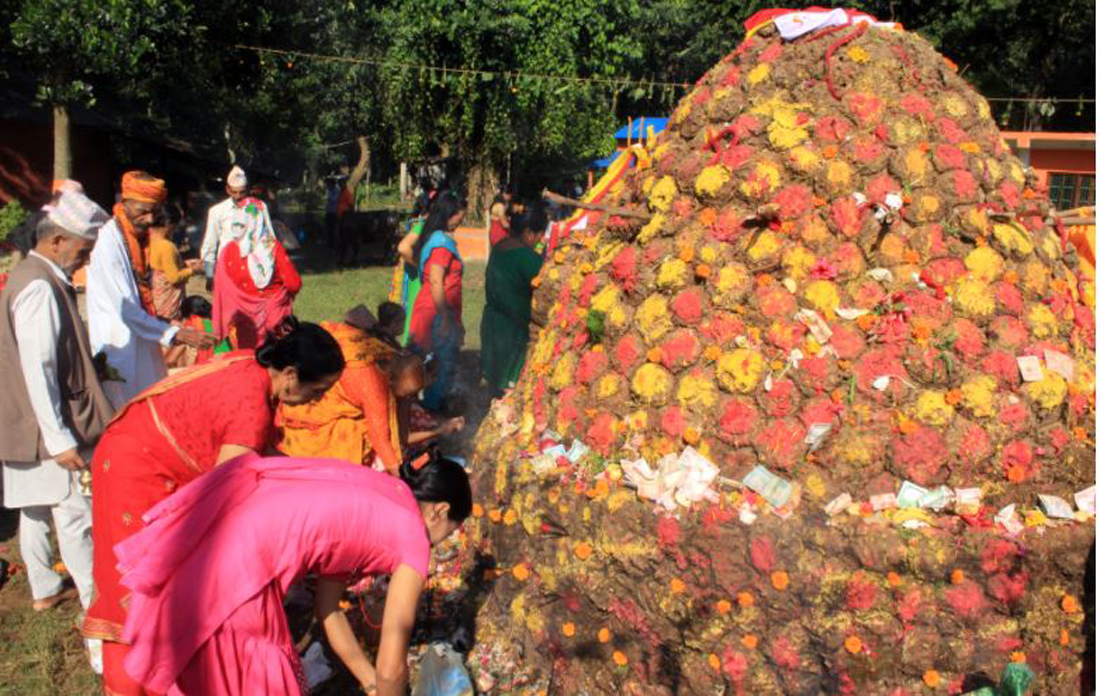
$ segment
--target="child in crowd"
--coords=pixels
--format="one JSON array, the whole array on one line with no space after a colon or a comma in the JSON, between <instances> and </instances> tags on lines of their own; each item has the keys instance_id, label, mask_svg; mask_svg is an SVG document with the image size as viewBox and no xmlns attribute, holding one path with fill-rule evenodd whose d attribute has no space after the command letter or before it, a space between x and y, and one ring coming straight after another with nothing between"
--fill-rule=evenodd
<instances>
[{"instance_id":1,"label":"child in crowd","mask_svg":"<svg viewBox=\"0 0 1100 696\"><path fill-rule=\"evenodd\" d=\"M192 295L186 297L182 302L180 308L180 323L184 326L209 333L213 333L212 317L212 304L202 296ZM174 346L166 356L166 361L170 369L177 369L207 362L216 355L231 351L230 343L228 337L212 349L199 350L182 345Z\"/></svg>"}]
</instances>

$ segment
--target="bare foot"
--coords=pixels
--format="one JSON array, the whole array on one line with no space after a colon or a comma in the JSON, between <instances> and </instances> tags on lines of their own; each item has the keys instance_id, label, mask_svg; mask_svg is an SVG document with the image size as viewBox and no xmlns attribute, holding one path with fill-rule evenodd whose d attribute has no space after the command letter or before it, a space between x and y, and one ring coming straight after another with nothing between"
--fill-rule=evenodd
<instances>
[{"instance_id":1,"label":"bare foot","mask_svg":"<svg viewBox=\"0 0 1100 696\"><path fill-rule=\"evenodd\" d=\"M78 592L76 588L66 588L60 592L49 597L39 600L35 600L32 605L33 610L37 612L47 611L67 601L74 599L78 597Z\"/></svg>"}]
</instances>

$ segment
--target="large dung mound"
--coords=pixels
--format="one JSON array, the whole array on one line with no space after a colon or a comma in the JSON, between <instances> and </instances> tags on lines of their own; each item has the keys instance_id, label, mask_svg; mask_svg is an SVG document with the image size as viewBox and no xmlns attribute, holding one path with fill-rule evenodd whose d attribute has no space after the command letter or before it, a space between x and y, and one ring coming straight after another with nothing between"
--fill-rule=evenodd
<instances>
[{"instance_id":1,"label":"large dung mound","mask_svg":"<svg viewBox=\"0 0 1100 696\"><path fill-rule=\"evenodd\" d=\"M1094 532L1086 511L1064 520L1053 502L1040 509L1038 493L1069 500L1094 482L1094 321L1081 301L1074 252L1046 222L1049 204L1000 136L987 104L927 42L912 33L859 24L783 41L771 25L756 33L703 77L606 202L620 211L573 235L543 270L535 302L546 319L529 351L524 376L478 433L478 508L470 529L474 547L496 560L495 582L480 607L472 664L482 689L496 693L614 694L879 694L960 693L997 679L1009 662L1027 661L1039 694L1077 694L1085 642L1083 575ZM675 458L690 445L720 470L716 480L692 457ZM679 462L699 485L670 483ZM664 478L648 482L641 458ZM559 435L565 447L541 454Z\"/></svg>"}]
</instances>

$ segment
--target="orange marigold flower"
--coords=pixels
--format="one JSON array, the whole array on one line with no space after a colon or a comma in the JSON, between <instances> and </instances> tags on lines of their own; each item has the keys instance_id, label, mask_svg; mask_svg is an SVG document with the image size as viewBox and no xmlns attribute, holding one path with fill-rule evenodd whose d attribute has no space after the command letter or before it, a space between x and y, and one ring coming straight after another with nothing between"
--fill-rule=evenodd
<instances>
[{"instance_id":1,"label":"orange marigold flower","mask_svg":"<svg viewBox=\"0 0 1100 696\"><path fill-rule=\"evenodd\" d=\"M945 402L948 404L953 406L959 404L962 400L963 395L961 389L952 389L947 392L945 396Z\"/></svg>"},{"instance_id":2,"label":"orange marigold flower","mask_svg":"<svg viewBox=\"0 0 1100 696\"><path fill-rule=\"evenodd\" d=\"M527 580L530 576L530 569L526 563L519 563L512 568L512 573L515 578L521 582Z\"/></svg>"},{"instance_id":3,"label":"orange marigold flower","mask_svg":"<svg viewBox=\"0 0 1100 696\"><path fill-rule=\"evenodd\" d=\"M911 434L917 430L919 426L916 422L903 415L899 415L898 421L899 421L898 427L900 432L907 435Z\"/></svg>"},{"instance_id":4,"label":"orange marigold flower","mask_svg":"<svg viewBox=\"0 0 1100 696\"><path fill-rule=\"evenodd\" d=\"M1019 464L1013 464L1007 471L1007 478L1012 483L1021 483L1025 481L1027 477L1027 469L1023 466Z\"/></svg>"},{"instance_id":5,"label":"orange marigold flower","mask_svg":"<svg viewBox=\"0 0 1100 696\"><path fill-rule=\"evenodd\" d=\"M906 263L913 264L918 264L920 261L920 253L913 249L907 249L904 254L904 259Z\"/></svg>"},{"instance_id":6,"label":"orange marigold flower","mask_svg":"<svg viewBox=\"0 0 1100 696\"><path fill-rule=\"evenodd\" d=\"M887 575L887 581L889 586L894 587L899 587L902 583L902 578L897 572L891 571Z\"/></svg>"},{"instance_id":7,"label":"orange marigold flower","mask_svg":"<svg viewBox=\"0 0 1100 696\"><path fill-rule=\"evenodd\" d=\"M1060 603L1063 611L1067 613L1076 613L1080 611L1081 607L1076 597L1067 594L1063 596Z\"/></svg>"},{"instance_id":8,"label":"orange marigold flower","mask_svg":"<svg viewBox=\"0 0 1100 696\"><path fill-rule=\"evenodd\" d=\"M1014 284L1018 282L1019 278L1018 272L1014 269L1009 269L1004 272L1003 278L1004 282L1010 284Z\"/></svg>"},{"instance_id":9,"label":"orange marigold flower","mask_svg":"<svg viewBox=\"0 0 1100 696\"><path fill-rule=\"evenodd\" d=\"M789 586L789 577L786 571L779 570L771 573L771 583L776 590L783 591Z\"/></svg>"},{"instance_id":10,"label":"orange marigold flower","mask_svg":"<svg viewBox=\"0 0 1100 696\"><path fill-rule=\"evenodd\" d=\"M847 651L852 654L857 654L862 650L863 646L861 639L857 636L852 635L846 638L844 642L844 646Z\"/></svg>"},{"instance_id":11,"label":"orange marigold flower","mask_svg":"<svg viewBox=\"0 0 1100 696\"><path fill-rule=\"evenodd\" d=\"M489 512L489 519L493 522L498 524L501 520L503 515L500 509L494 509Z\"/></svg>"},{"instance_id":12,"label":"orange marigold flower","mask_svg":"<svg viewBox=\"0 0 1100 696\"><path fill-rule=\"evenodd\" d=\"M769 274L762 274L756 277L756 284L761 287L765 287L769 286L775 282L775 279Z\"/></svg>"},{"instance_id":13,"label":"orange marigold flower","mask_svg":"<svg viewBox=\"0 0 1100 696\"><path fill-rule=\"evenodd\" d=\"M597 638L600 643L606 643L610 642L612 636L610 630L606 627L602 627L597 634Z\"/></svg>"},{"instance_id":14,"label":"orange marigold flower","mask_svg":"<svg viewBox=\"0 0 1100 696\"><path fill-rule=\"evenodd\" d=\"M750 650L755 649L758 644L758 639L755 635L751 634L747 634L740 640L743 646Z\"/></svg>"},{"instance_id":15,"label":"orange marigold flower","mask_svg":"<svg viewBox=\"0 0 1100 696\"><path fill-rule=\"evenodd\" d=\"M574 553L577 558L583 561L591 557L593 550L591 545L587 542L579 542L574 547Z\"/></svg>"},{"instance_id":16,"label":"orange marigold flower","mask_svg":"<svg viewBox=\"0 0 1100 696\"><path fill-rule=\"evenodd\" d=\"M965 573L960 569L956 569L951 572L950 576L950 580L953 585L961 585L966 579Z\"/></svg>"},{"instance_id":17,"label":"orange marigold flower","mask_svg":"<svg viewBox=\"0 0 1100 696\"><path fill-rule=\"evenodd\" d=\"M750 592L742 591L737 594L737 599L738 603L741 608L748 608L754 605L754 597Z\"/></svg>"},{"instance_id":18,"label":"orange marigold flower","mask_svg":"<svg viewBox=\"0 0 1100 696\"><path fill-rule=\"evenodd\" d=\"M712 272L710 265L703 263L697 265L695 269L695 276L702 279L706 279L710 277Z\"/></svg>"},{"instance_id":19,"label":"orange marigold flower","mask_svg":"<svg viewBox=\"0 0 1100 696\"><path fill-rule=\"evenodd\" d=\"M864 331L868 331L875 325L877 318L872 314L865 314L856 319L857 326Z\"/></svg>"},{"instance_id":20,"label":"orange marigold flower","mask_svg":"<svg viewBox=\"0 0 1100 696\"><path fill-rule=\"evenodd\" d=\"M338 607L342 610L346 611L352 608L352 603L346 600L340 600L338 603Z\"/></svg>"},{"instance_id":21,"label":"orange marigold flower","mask_svg":"<svg viewBox=\"0 0 1100 696\"><path fill-rule=\"evenodd\" d=\"M692 427L687 427L683 434L683 438L686 443L690 445L698 444L700 438L700 434L696 428Z\"/></svg>"},{"instance_id":22,"label":"orange marigold flower","mask_svg":"<svg viewBox=\"0 0 1100 696\"><path fill-rule=\"evenodd\" d=\"M1026 654L1021 651L1015 651L1011 653L1010 658L1012 662L1022 663L1026 662Z\"/></svg>"},{"instance_id":23,"label":"orange marigold flower","mask_svg":"<svg viewBox=\"0 0 1100 696\"><path fill-rule=\"evenodd\" d=\"M656 363L661 362L663 351L659 348L655 347L648 349L646 354L648 362Z\"/></svg>"},{"instance_id":24,"label":"orange marigold flower","mask_svg":"<svg viewBox=\"0 0 1100 696\"><path fill-rule=\"evenodd\" d=\"M695 256L695 252L694 247L686 246L681 248L678 255L679 259L686 263L689 263L693 261Z\"/></svg>"},{"instance_id":25,"label":"orange marigold flower","mask_svg":"<svg viewBox=\"0 0 1100 696\"><path fill-rule=\"evenodd\" d=\"M537 276L531 280L531 284L530 284L532 288L537 288L541 286L542 280L541 276Z\"/></svg>"},{"instance_id":26,"label":"orange marigold flower","mask_svg":"<svg viewBox=\"0 0 1100 696\"><path fill-rule=\"evenodd\" d=\"M620 651L614 651L612 655L612 659L615 664L620 667L625 667L629 661L626 655Z\"/></svg>"},{"instance_id":27,"label":"orange marigold flower","mask_svg":"<svg viewBox=\"0 0 1100 696\"><path fill-rule=\"evenodd\" d=\"M562 632L564 636L569 637L574 637L576 629L574 622L567 622L562 625Z\"/></svg>"},{"instance_id":28,"label":"orange marigold flower","mask_svg":"<svg viewBox=\"0 0 1100 696\"><path fill-rule=\"evenodd\" d=\"M822 152L823 157L827 159L831 159L835 157L838 153L838 147L834 145L829 145L824 148Z\"/></svg>"},{"instance_id":29,"label":"orange marigold flower","mask_svg":"<svg viewBox=\"0 0 1100 696\"><path fill-rule=\"evenodd\" d=\"M1067 646L1069 643L1069 634L1066 629L1062 629L1060 634L1059 641L1060 646Z\"/></svg>"},{"instance_id":30,"label":"orange marigold flower","mask_svg":"<svg viewBox=\"0 0 1100 696\"><path fill-rule=\"evenodd\" d=\"M732 603L725 599L723 599L718 601L715 605L715 609L718 614L723 615L727 614L732 608Z\"/></svg>"},{"instance_id":31,"label":"orange marigold flower","mask_svg":"<svg viewBox=\"0 0 1100 696\"><path fill-rule=\"evenodd\" d=\"M922 678L924 683L931 688L936 688L941 682L941 677L937 670L930 669L925 671Z\"/></svg>"},{"instance_id":32,"label":"orange marigold flower","mask_svg":"<svg viewBox=\"0 0 1100 696\"><path fill-rule=\"evenodd\" d=\"M699 223L705 226L711 226L717 221L717 212L712 208L704 208L698 215L698 219Z\"/></svg>"},{"instance_id":33,"label":"orange marigold flower","mask_svg":"<svg viewBox=\"0 0 1100 696\"><path fill-rule=\"evenodd\" d=\"M707 658L709 666L716 671L721 670L721 661L719 657L714 653L710 653Z\"/></svg>"},{"instance_id":34,"label":"orange marigold flower","mask_svg":"<svg viewBox=\"0 0 1100 696\"><path fill-rule=\"evenodd\" d=\"M678 594L683 593L686 589L686 585L681 579L677 578L673 578L670 583L670 588L673 594Z\"/></svg>"},{"instance_id":35,"label":"orange marigold flower","mask_svg":"<svg viewBox=\"0 0 1100 696\"><path fill-rule=\"evenodd\" d=\"M703 354L704 358L710 361L714 361L718 359L721 355L721 349L717 346L711 345L704 349ZM1083 427L1081 430L1083 431Z\"/></svg>"},{"instance_id":36,"label":"orange marigold flower","mask_svg":"<svg viewBox=\"0 0 1100 696\"><path fill-rule=\"evenodd\" d=\"M484 508L479 504L475 503L472 507L471 511L471 515L475 518L480 518L484 516Z\"/></svg>"}]
</instances>

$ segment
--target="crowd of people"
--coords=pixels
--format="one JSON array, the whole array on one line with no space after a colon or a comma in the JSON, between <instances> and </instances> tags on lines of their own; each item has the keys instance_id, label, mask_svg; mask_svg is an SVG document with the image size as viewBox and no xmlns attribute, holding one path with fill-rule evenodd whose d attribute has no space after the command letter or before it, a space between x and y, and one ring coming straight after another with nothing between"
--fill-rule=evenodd
<instances>
[{"instance_id":1,"label":"crowd of people","mask_svg":"<svg viewBox=\"0 0 1100 696\"><path fill-rule=\"evenodd\" d=\"M307 576L316 576L315 609L330 645L368 694L405 694L407 648L432 546L449 536L473 509L466 469L424 445L465 427L463 418L442 418L464 336L461 314L463 263L452 234L467 211L462 198L448 191L435 196L416 232L402 242L410 274L425 281L404 304L384 303L373 313L362 305L322 325L297 321L292 303L303 282L275 233L266 203L248 194L246 174L235 167L226 179L226 200L210 209L200 260L184 261L164 229L165 182L138 170L123 175L118 201L109 213L87 197L77 182L62 182L35 220L33 248L11 273L0 297L0 364L11 398L0 400L0 445L6 506L20 509L20 542L35 610L45 611L77 597L85 609L81 630L107 694L297 694L306 690L282 605L288 590ZM494 247L487 272L493 316L481 328L493 341L487 380L499 390L515 382L527 339L531 279L539 270L535 246L546 221L532 208L507 219L510 233ZM339 606L349 582L389 575L379 650L373 663L363 651ZM81 317L71 279L86 264L87 322ZM49 533L52 518L61 556L75 588L54 571ZM213 302L185 292L189 278L205 274Z\"/></svg>"}]
</instances>

